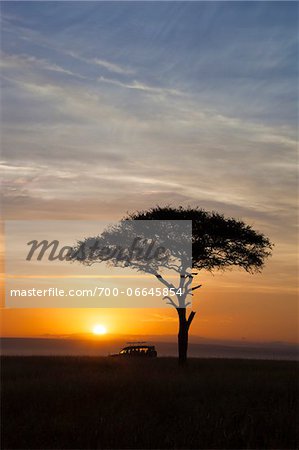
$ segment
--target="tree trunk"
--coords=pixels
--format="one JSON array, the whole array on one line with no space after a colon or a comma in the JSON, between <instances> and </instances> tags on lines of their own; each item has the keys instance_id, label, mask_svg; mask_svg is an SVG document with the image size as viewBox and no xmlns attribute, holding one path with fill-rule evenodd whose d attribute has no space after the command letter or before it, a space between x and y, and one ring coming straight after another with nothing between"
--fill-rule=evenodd
<instances>
[{"instance_id":1,"label":"tree trunk","mask_svg":"<svg viewBox=\"0 0 299 450\"><path fill-rule=\"evenodd\" d=\"M178 345L179 363L179 365L185 365L187 361L188 341L188 336L189 328L193 319L196 313L192 311L189 316L187 320L186 315L186 308L177 308L179 319Z\"/></svg>"}]
</instances>

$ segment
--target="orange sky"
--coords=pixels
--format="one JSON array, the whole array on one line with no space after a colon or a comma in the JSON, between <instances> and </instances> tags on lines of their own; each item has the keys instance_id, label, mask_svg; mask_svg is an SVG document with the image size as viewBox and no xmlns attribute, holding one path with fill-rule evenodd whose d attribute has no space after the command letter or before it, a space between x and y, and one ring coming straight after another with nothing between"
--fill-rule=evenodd
<instances>
[{"instance_id":1,"label":"orange sky","mask_svg":"<svg viewBox=\"0 0 299 450\"><path fill-rule=\"evenodd\" d=\"M203 286L196 294L194 298L193 307L197 314L193 322L190 334L213 339L245 339L249 341L275 341L298 342L297 299L295 292L290 289L283 293L276 285L269 289L265 282L270 274L258 275L250 275L236 271L225 274L220 273L214 276L207 274L202 278ZM68 308L56 309L1 309L1 331L3 336L18 336L65 335L90 333L94 325L101 324L106 326L109 334L144 335L163 334L176 336L177 330L177 318L175 309L161 307L156 309L148 308L137 309L89 308L72 309Z\"/></svg>"}]
</instances>

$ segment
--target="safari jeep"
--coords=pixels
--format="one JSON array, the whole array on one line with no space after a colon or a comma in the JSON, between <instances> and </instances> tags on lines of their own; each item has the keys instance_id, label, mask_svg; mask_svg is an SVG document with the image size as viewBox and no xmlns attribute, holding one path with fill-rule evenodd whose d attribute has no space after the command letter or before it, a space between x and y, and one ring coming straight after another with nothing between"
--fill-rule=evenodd
<instances>
[{"instance_id":1,"label":"safari jeep","mask_svg":"<svg viewBox=\"0 0 299 450\"><path fill-rule=\"evenodd\" d=\"M119 353L113 354L109 356L118 357L157 357L157 352L155 348L155 346L149 345L138 344L138 345L134 344L130 344L122 349Z\"/></svg>"}]
</instances>

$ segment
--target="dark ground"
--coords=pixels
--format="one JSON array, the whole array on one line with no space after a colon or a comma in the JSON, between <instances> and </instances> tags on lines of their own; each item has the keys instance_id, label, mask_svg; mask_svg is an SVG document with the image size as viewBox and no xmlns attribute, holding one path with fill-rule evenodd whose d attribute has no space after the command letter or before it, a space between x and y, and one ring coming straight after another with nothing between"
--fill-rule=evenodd
<instances>
[{"instance_id":1,"label":"dark ground","mask_svg":"<svg viewBox=\"0 0 299 450\"><path fill-rule=\"evenodd\" d=\"M290 361L279 361L192 359L185 370L179 369L174 358L158 358L154 360L120 360L116 358L74 357L48 357L2 357L2 449L9 449L167 449L294 449L298 448L298 363Z\"/></svg>"}]
</instances>

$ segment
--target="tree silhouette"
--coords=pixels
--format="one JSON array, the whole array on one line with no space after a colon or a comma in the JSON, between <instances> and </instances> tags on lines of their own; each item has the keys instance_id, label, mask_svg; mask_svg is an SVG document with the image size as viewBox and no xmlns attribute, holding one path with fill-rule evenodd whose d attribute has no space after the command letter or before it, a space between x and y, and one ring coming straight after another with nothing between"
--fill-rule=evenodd
<instances>
[{"instance_id":1,"label":"tree silhouette","mask_svg":"<svg viewBox=\"0 0 299 450\"><path fill-rule=\"evenodd\" d=\"M196 313L192 310L187 317L188 296L202 285L192 283L194 279L202 269L212 272L220 269L224 270L237 266L250 273L259 272L263 268L265 259L271 254L272 244L266 236L253 230L251 226L247 225L242 221L231 218L226 218L222 215L215 212L209 212L199 208L167 207L156 207L145 211L138 211L125 217L116 225L110 227L99 236L79 241L74 248L72 259L88 265L104 261L111 266L130 267L136 270L152 274L167 288L176 292L175 298L169 295L162 297L177 310L179 322L178 343L179 363L183 364L187 361L188 338L189 329ZM153 238L153 228L150 221L155 221L155 239L158 245L166 249L161 259L143 260L137 254L128 256L129 246L140 233L139 221L142 221L142 241L138 242L139 249L145 248ZM192 232L190 245L192 245L192 262L188 257L186 250L190 234L184 232L179 225L179 221L192 221ZM163 277L161 272L164 268L178 273L178 282L176 286ZM121 254L109 253L109 249L116 248L120 242L126 251Z\"/></svg>"}]
</instances>

